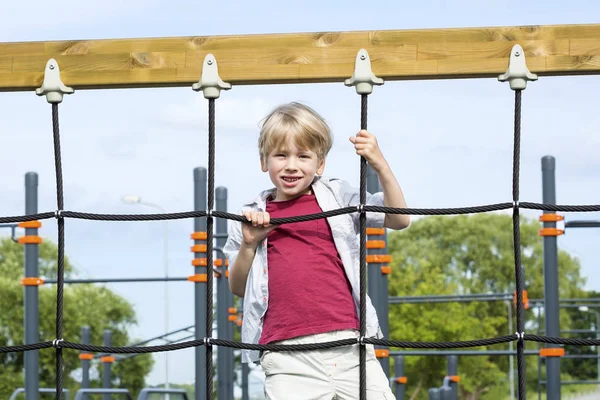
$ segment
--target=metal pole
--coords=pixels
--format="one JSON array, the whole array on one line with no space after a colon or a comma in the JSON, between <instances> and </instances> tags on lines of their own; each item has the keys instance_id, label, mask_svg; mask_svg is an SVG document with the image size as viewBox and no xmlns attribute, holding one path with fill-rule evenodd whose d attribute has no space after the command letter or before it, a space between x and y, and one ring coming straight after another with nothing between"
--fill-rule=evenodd
<instances>
[{"instance_id":1,"label":"metal pole","mask_svg":"<svg viewBox=\"0 0 600 400\"><path fill-rule=\"evenodd\" d=\"M387 306L388 302L387 290L383 291L383 276L381 272L381 264L376 263L368 265L367 274L368 293L377 314L382 332L385 338L389 338L388 331L388 317ZM380 184L376 173L370 165L367 165L367 191L370 193L375 193L380 191ZM389 356L378 357L387 378L390 376L390 369ZM367 248L367 255L381 254L386 251L383 249ZM386 346L375 346L375 349L387 350ZM381 237L377 236L377 240L384 240L385 234ZM368 240L372 240L375 236L369 235Z\"/></svg>"},{"instance_id":2,"label":"metal pole","mask_svg":"<svg viewBox=\"0 0 600 400\"><path fill-rule=\"evenodd\" d=\"M82 373L82 377L81 388L86 389L90 387L89 376L90 360L86 358L82 358L81 361ZM91 328L88 326L83 326L81 329L82 344L87 344L87 345L91 344ZM83 396L83 400L87 400L87 395ZM83 354L92 354L90 353L80 353Z\"/></svg>"},{"instance_id":3,"label":"metal pole","mask_svg":"<svg viewBox=\"0 0 600 400\"><path fill-rule=\"evenodd\" d=\"M111 389L111 362L103 362L103 389ZM112 330L106 329L103 334L103 346L112 346ZM104 400L111 400L111 394L104 394L103 397Z\"/></svg>"},{"instance_id":4,"label":"metal pole","mask_svg":"<svg viewBox=\"0 0 600 400\"><path fill-rule=\"evenodd\" d=\"M558 261L557 236L543 236L544 260L544 300L545 308L544 312L545 320L545 330L547 336L559 337L559 298L558 275ZM555 159L551 156L546 156L542 158L542 176L543 204L556 205L555 166ZM548 383L546 386L547 400L559 400L561 396L560 369L560 357L546 357L546 374ZM556 222L544 222L544 228L556 228ZM552 348L557 348L561 346L548 344L547 347ZM545 210L543 214L554 213Z\"/></svg>"},{"instance_id":5,"label":"metal pole","mask_svg":"<svg viewBox=\"0 0 600 400\"><path fill-rule=\"evenodd\" d=\"M451 355L447 357L447 373L449 377L458 376L458 360L456 355ZM458 383L450 379L449 381L449 385L451 389L451 394L450 398L453 400L458 400Z\"/></svg>"},{"instance_id":6,"label":"metal pole","mask_svg":"<svg viewBox=\"0 0 600 400\"><path fill-rule=\"evenodd\" d=\"M168 258L168 221L164 219L163 224L163 258L165 279L164 286L164 295L165 299L164 304L164 329L165 333L169 332L169 291L168 293L169 284L167 280L168 278L168 271L169 267ZM165 389L170 389L169 380L169 351L164 352L165 369ZM170 393L167 392L165 396L165 400L170 400Z\"/></svg>"},{"instance_id":7,"label":"metal pole","mask_svg":"<svg viewBox=\"0 0 600 400\"><path fill-rule=\"evenodd\" d=\"M206 282L195 282L195 340L202 340L206 331L206 295ZM205 346L195 346L195 400L206 400L206 350ZM193 169L194 189L194 211L205 211L207 207L207 169L200 167ZM198 218L194 218L194 232L205 232L207 224L205 216ZM194 258L206 256L202 253L194 253ZM205 244L204 240L195 240L195 244ZM206 271L210 271L207 267Z\"/></svg>"},{"instance_id":8,"label":"metal pole","mask_svg":"<svg viewBox=\"0 0 600 400\"><path fill-rule=\"evenodd\" d=\"M249 365L246 363L242 363L242 399L240 400L249 400ZM243 299L244 298L240 299L240 306L243 312ZM243 315L242 313L242 317L243 319Z\"/></svg>"},{"instance_id":9,"label":"metal pole","mask_svg":"<svg viewBox=\"0 0 600 400\"><path fill-rule=\"evenodd\" d=\"M514 361L513 357L509 356L509 383L510 399L513 400L515 397L515 389L514 380L515 376L514 371ZM506 301L508 313L508 334L513 334L512 315L512 304L510 301ZM512 354L514 347L512 340L509 344L509 350Z\"/></svg>"},{"instance_id":10,"label":"metal pole","mask_svg":"<svg viewBox=\"0 0 600 400\"><path fill-rule=\"evenodd\" d=\"M25 336L25 344L34 344L39 342L39 297L38 286L24 286L24 302L25 322L24 330ZM24 353L25 385L26 395L27 399L39 400L39 361L38 350L29 351ZM38 177L37 173L30 172L25 175L25 214L36 214L38 211ZM25 277L39 277L39 266L38 262L39 252L39 244L25 244L24 254L25 266ZM25 235L30 236L38 236L38 228L25 228Z\"/></svg>"},{"instance_id":11,"label":"metal pole","mask_svg":"<svg viewBox=\"0 0 600 400\"><path fill-rule=\"evenodd\" d=\"M229 296L231 294L226 273L225 259L221 258L223 262L219 268L222 272L217 279L217 321L218 337L227 340L231 340L229 333L232 324L229 320ZM218 346L217 352L218 400L233 400L233 354L232 349L224 346ZM221 211L227 211L227 189L223 187L218 187L215 191L215 202L216 210ZM217 233L222 233L227 232L227 220L219 217L216 221L216 229ZM215 241L218 247L224 247L226 239L221 237Z\"/></svg>"},{"instance_id":12,"label":"metal pole","mask_svg":"<svg viewBox=\"0 0 600 400\"><path fill-rule=\"evenodd\" d=\"M395 386L395 394L396 400L404 400L405 396L405 383L401 383L397 380L401 377L404 377L405 372L404 371L404 356L396 356L394 366L394 373L396 381Z\"/></svg>"}]
</instances>

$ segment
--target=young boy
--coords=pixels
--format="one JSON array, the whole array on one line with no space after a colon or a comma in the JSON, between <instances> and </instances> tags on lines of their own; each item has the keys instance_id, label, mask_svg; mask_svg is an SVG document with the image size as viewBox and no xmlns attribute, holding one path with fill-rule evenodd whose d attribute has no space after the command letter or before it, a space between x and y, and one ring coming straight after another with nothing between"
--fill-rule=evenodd
<instances>
[{"instance_id":1,"label":"young boy","mask_svg":"<svg viewBox=\"0 0 600 400\"><path fill-rule=\"evenodd\" d=\"M329 127L322 117L304 104L291 103L277 107L265 119L259 138L259 149L262 171L267 172L275 187L262 192L241 210L249 223L232 222L224 250L230 262L229 284L233 294L244 298L242 334L242 342L265 344L269 343L288 344L325 342L359 337L359 213L354 213L306 222L272 225L269 219L317 213L359 204L359 191L341 180L322 177L326 157L332 146L333 138ZM359 399L359 348L355 345L310 352L272 352L242 351L242 362L260 362L265 373L265 395L267 399ZM358 155L364 156L377 174L384 193L367 194L367 204L400 208L406 207L403 194L373 135L363 130L350 139ZM369 400L394 398L372 345L367 345L367 396ZM407 215L388 215L368 212L367 226L405 229L410 221ZM382 334L374 308L367 296L367 336L381 338Z\"/></svg>"}]
</instances>

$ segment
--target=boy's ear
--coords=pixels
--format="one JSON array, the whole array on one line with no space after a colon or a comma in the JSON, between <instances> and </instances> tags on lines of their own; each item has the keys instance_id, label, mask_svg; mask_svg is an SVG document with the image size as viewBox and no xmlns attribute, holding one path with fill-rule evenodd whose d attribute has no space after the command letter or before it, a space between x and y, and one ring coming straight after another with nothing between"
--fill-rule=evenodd
<instances>
[{"instance_id":1,"label":"boy's ear","mask_svg":"<svg viewBox=\"0 0 600 400\"><path fill-rule=\"evenodd\" d=\"M262 172L268 172L268 167L266 162L263 157L262 155L260 158L261 168Z\"/></svg>"},{"instance_id":2,"label":"boy's ear","mask_svg":"<svg viewBox=\"0 0 600 400\"><path fill-rule=\"evenodd\" d=\"M324 173L325 165L325 158L323 158L319 163L319 165L316 172L317 175L322 175Z\"/></svg>"}]
</instances>

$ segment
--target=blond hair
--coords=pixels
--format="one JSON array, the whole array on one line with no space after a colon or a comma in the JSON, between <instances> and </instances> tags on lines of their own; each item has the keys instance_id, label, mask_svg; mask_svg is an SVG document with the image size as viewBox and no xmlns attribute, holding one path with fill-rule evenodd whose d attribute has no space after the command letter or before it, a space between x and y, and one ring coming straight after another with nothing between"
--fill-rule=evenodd
<instances>
[{"instance_id":1,"label":"blond hair","mask_svg":"<svg viewBox=\"0 0 600 400\"><path fill-rule=\"evenodd\" d=\"M258 142L260 158L264 161L273 150L282 148L289 138L293 138L297 146L304 149L308 149L316 153L320 161L324 159L330 150L333 144L333 138L330 128L324 119L316 112L308 106L296 102L292 102L277 107L268 114L263 121Z\"/></svg>"}]
</instances>

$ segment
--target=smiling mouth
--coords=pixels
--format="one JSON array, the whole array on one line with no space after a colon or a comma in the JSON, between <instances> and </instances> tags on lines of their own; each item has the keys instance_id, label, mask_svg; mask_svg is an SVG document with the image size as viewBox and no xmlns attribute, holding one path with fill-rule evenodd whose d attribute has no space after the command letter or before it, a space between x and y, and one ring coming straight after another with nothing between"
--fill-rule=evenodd
<instances>
[{"instance_id":1,"label":"smiling mouth","mask_svg":"<svg viewBox=\"0 0 600 400\"><path fill-rule=\"evenodd\" d=\"M283 177L282 179L287 182L295 182L301 179L302 178L297 178Z\"/></svg>"}]
</instances>

